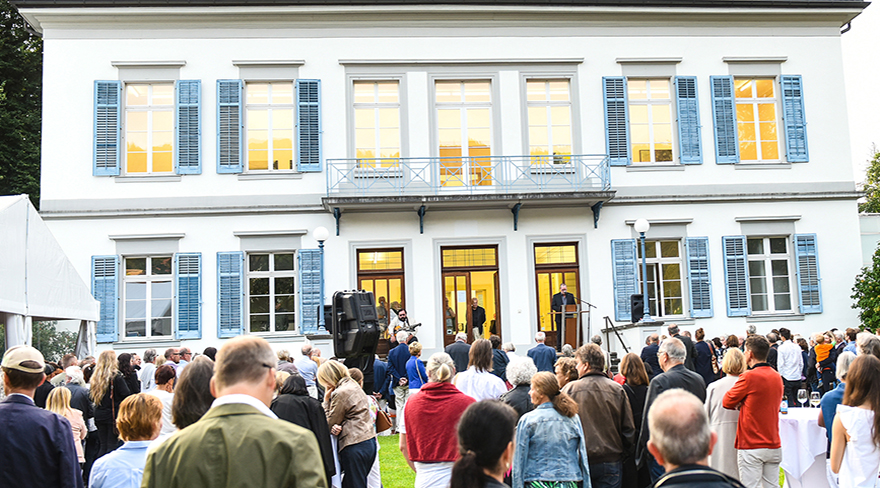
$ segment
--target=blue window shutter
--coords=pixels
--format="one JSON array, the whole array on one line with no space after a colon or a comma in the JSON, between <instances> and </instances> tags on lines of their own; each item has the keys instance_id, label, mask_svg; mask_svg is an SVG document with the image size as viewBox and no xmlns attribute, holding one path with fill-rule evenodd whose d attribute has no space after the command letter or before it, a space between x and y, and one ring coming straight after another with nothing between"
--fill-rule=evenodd
<instances>
[{"instance_id":1,"label":"blue window shutter","mask_svg":"<svg viewBox=\"0 0 880 488\"><path fill-rule=\"evenodd\" d=\"M218 285L218 338L224 338L236 337L244 332L244 295L245 289L244 252L217 252Z\"/></svg>"},{"instance_id":2,"label":"blue window shutter","mask_svg":"<svg viewBox=\"0 0 880 488\"><path fill-rule=\"evenodd\" d=\"M318 310L321 298L321 290L323 286L323 274L320 249L304 249L297 252L298 265L300 281L300 306L302 321L301 334L318 334L319 321Z\"/></svg>"},{"instance_id":3,"label":"blue window shutter","mask_svg":"<svg viewBox=\"0 0 880 488\"><path fill-rule=\"evenodd\" d=\"M615 306L615 321L631 322L631 295L638 293L639 277L635 239L611 240L613 268L613 279Z\"/></svg>"},{"instance_id":4,"label":"blue window shutter","mask_svg":"<svg viewBox=\"0 0 880 488\"><path fill-rule=\"evenodd\" d=\"M297 170L301 172L320 172L322 155L321 140L321 131L320 80L296 80L297 132Z\"/></svg>"},{"instance_id":5,"label":"blue window shutter","mask_svg":"<svg viewBox=\"0 0 880 488\"><path fill-rule=\"evenodd\" d=\"M679 76L675 78L676 99L679 137L679 148L681 164L702 164L701 139L701 131L697 90L697 78L693 76Z\"/></svg>"},{"instance_id":6,"label":"blue window shutter","mask_svg":"<svg viewBox=\"0 0 880 488\"><path fill-rule=\"evenodd\" d=\"M627 101L627 86L625 77L603 77L603 92L605 104L606 149L610 166L627 166L631 161L628 125L629 125Z\"/></svg>"},{"instance_id":7,"label":"blue window shutter","mask_svg":"<svg viewBox=\"0 0 880 488\"><path fill-rule=\"evenodd\" d=\"M243 166L243 113L242 100L243 84L241 80L217 80L218 119L217 123L218 131L218 156L217 173L241 173Z\"/></svg>"},{"instance_id":8,"label":"blue window shutter","mask_svg":"<svg viewBox=\"0 0 880 488\"><path fill-rule=\"evenodd\" d=\"M175 162L178 174L201 174L201 169L201 121L200 107L201 89L201 80L181 80L176 83L175 126Z\"/></svg>"},{"instance_id":9,"label":"blue window shutter","mask_svg":"<svg viewBox=\"0 0 880 488\"><path fill-rule=\"evenodd\" d=\"M122 85L121 81L95 81L95 103L93 172L94 176L116 176L120 174L121 160L121 131L122 105L121 101Z\"/></svg>"},{"instance_id":10,"label":"blue window shutter","mask_svg":"<svg viewBox=\"0 0 880 488\"><path fill-rule=\"evenodd\" d=\"M727 293L728 316L746 316L751 315L749 283L747 269L746 240L745 236L726 236L722 238L724 257L725 280Z\"/></svg>"},{"instance_id":11,"label":"blue window shutter","mask_svg":"<svg viewBox=\"0 0 880 488\"><path fill-rule=\"evenodd\" d=\"M100 302L100 319L96 326L96 338L98 343L110 343L118 341L118 329L119 257L115 256L92 256L91 268L92 282L92 296Z\"/></svg>"},{"instance_id":12,"label":"blue window shutter","mask_svg":"<svg viewBox=\"0 0 880 488\"><path fill-rule=\"evenodd\" d=\"M201 339L201 334L201 253L175 253L174 258L174 320L177 339Z\"/></svg>"},{"instance_id":13,"label":"blue window shutter","mask_svg":"<svg viewBox=\"0 0 880 488\"><path fill-rule=\"evenodd\" d=\"M809 160L808 152L802 77L798 75L782 75L781 82L787 159L790 162L805 162Z\"/></svg>"},{"instance_id":14,"label":"blue window shutter","mask_svg":"<svg viewBox=\"0 0 880 488\"><path fill-rule=\"evenodd\" d=\"M819 273L816 238L816 234L798 234L794 236L796 255L796 265L800 308L802 314L822 313L821 286L821 281Z\"/></svg>"},{"instance_id":15,"label":"blue window shutter","mask_svg":"<svg viewBox=\"0 0 880 488\"><path fill-rule=\"evenodd\" d=\"M712 95L712 102L716 151L716 164L733 164L739 162L739 154L738 131L736 116L733 76L711 76L710 80Z\"/></svg>"},{"instance_id":16,"label":"blue window shutter","mask_svg":"<svg viewBox=\"0 0 880 488\"><path fill-rule=\"evenodd\" d=\"M709 237L689 237L685 241L690 298L690 315L694 318L707 318L713 316L709 254Z\"/></svg>"}]
</instances>

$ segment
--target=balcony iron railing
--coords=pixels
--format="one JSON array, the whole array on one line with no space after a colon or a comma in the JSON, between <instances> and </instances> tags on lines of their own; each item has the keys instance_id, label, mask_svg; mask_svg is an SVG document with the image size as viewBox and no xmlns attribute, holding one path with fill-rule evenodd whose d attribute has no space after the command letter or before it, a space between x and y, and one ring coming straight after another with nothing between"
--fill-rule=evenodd
<instances>
[{"instance_id":1,"label":"balcony iron railing","mask_svg":"<svg viewBox=\"0 0 880 488\"><path fill-rule=\"evenodd\" d=\"M327 196L382 196L466 194L491 194L521 192L607 191L611 189L608 158L604 155L553 155L549 156L506 156L334 159L327 160Z\"/></svg>"}]
</instances>

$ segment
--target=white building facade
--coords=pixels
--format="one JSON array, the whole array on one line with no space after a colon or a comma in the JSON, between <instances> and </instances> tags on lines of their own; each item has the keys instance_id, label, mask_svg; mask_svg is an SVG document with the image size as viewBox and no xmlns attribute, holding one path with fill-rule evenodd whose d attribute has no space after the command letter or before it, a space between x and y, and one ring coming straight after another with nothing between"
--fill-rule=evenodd
<instances>
[{"instance_id":1,"label":"white building facade","mask_svg":"<svg viewBox=\"0 0 880 488\"><path fill-rule=\"evenodd\" d=\"M484 334L494 333L524 349L538 330L553 331L549 300L563 282L576 297L594 306L580 333L583 337L606 329L604 317L621 326L630 322L630 295L642 291L635 219L647 218L647 266L651 317L714 336L785 327L801 334L858 325L849 294L862 262L856 188L852 177L840 43L841 29L867 5L856 1L738 2L508 2L491 6L468 1L393 4L389 2L166 2L17 0L12 2L45 39L41 215L102 305L98 347L130 350L186 346L198 352L237 334L258 334L291 351L307 340L328 348L328 336L319 328L318 303L338 289L372 289L387 311L394 302L406 308L428 353L443 348L459 330L470 330L472 299L487 311ZM626 346L638 350L656 325L625 328ZM313 229L323 226L330 230L322 259ZM614 336L606 336L612 350L623 350Z\"/></svg>"}]
</instances>

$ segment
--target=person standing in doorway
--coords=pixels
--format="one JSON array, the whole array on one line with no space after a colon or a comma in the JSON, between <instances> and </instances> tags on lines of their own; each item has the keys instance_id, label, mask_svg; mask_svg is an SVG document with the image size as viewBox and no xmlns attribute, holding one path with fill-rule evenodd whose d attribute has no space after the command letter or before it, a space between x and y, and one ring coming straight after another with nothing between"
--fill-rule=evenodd
<instances>
[{"instance_id":1,"label":"person standing in doorway","mask_svg":"<svg viewBox=\"0 0 880 488\"><path fill-rule=\"evenodd\" d=\"M476 297L473 297L471 303L471 324L475 340L483 338L483 329L486 319L486 313L484 308L480 306Z\"/></svg>"},{"instance_id":2,"label":"person standing in doorway","mask_svg":"<svg viewBox=\"0 0 880 488\"><path fill-rule=\"evenodd\" d=\"M551 310L558 313L554 316L557 334L561 334L563 320L563 316L560 312L565 311L566 306L576 304L576 300L573 294L567 292L567 285L563 282L560 286L560 292L553 295L551 303ZM557 350L565 342L563 337L561 335L557 335Z\"/></svg>"}]
</instances>

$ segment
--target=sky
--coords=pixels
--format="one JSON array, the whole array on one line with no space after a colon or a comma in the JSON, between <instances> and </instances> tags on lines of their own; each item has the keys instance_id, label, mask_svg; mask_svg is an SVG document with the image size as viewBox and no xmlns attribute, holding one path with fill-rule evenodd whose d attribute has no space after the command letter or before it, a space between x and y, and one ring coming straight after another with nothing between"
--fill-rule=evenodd
<instances>
[{"instance_id":1,"label":"sky","mask_svg":"<svg viewBox=\"0 0 880 488\"><path fill-rule=\"evenodd\" d=\"M876 0L852 21L850 31L842 35L842 44L851 148L855 181L860 182L864 181L865 170L872 153L871 149L873 143L880 149L880 77L880 0Z\"/></svg>"}]
</instances>

